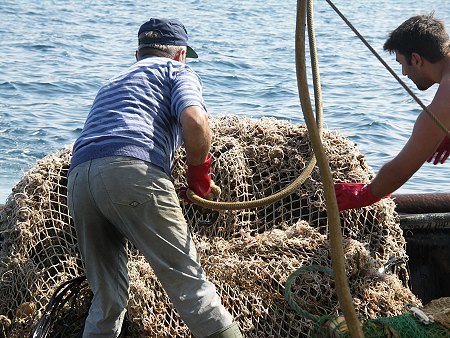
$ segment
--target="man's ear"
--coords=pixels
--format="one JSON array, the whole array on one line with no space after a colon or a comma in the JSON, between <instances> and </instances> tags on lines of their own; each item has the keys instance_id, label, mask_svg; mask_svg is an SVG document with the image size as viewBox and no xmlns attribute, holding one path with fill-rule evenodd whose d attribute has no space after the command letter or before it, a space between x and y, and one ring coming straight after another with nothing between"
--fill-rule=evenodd
<instances>
[{"instance_id":1,"label":"man's ear","mask_svg":"<svg viewBox=\"0 0 450 338\"><path fill-rule=\"evenodd\" d=\"M182 48L180 48L175 55L174 59L177 61L184 63L185 63L186 59L186 50Z\"/></svg>"},{"instance_id":2,"label":"man's ear","mask_svg":"<svg viewBox=\"0 0 450 338\"><path fill-rule=\"evenodd\" d=\"M423 59L419 53L413 52L411 55L411 64L415 66L422 66L423 62Z\"/></svg>"}]
</instances>

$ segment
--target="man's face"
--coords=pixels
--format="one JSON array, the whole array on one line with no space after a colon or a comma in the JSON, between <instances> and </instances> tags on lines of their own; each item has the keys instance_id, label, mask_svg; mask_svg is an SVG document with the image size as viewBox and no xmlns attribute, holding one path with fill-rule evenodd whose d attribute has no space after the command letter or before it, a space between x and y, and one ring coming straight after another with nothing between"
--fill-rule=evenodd
<instances>
[{"instance_id":1,"label":"man's face","mask_svg":"<svg viewBox=\"0 0 450 338\"><path fill-rule=\"evenodd\" d=\"M412 53L411 57L411 61L409 63L404 55L396 51L396 61L400 63L402 67L402 74L407 77L414 82L418 89L423 91L426 90L434 84L434 82L428 78L426 76L423 71L423 61L424 61L420 55L416 53Z\"/></svg>"}]
</instances>

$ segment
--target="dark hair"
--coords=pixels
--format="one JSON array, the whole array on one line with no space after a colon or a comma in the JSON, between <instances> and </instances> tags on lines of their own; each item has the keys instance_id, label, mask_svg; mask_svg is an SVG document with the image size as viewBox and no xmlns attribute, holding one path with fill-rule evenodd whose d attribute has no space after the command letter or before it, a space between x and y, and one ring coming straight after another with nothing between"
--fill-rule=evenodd
<instances>
[{"instance_id":1,"label":"dark hair","mask_svg":"<svg viewBox=\"0 0 450 338\"><path fill-rule=\"evenodd\" d=\"M435 63L441 60L450 50L449 36L442 21L435 19L432 14L429 15L420 15L412 17L404 22L397 28L391 32L383 47L383 49L391 53L398 52L406 57L407 62L410 64L411 60L411 54L414 52L419 54L431 63Z\"/></svg>"}]
</instances>

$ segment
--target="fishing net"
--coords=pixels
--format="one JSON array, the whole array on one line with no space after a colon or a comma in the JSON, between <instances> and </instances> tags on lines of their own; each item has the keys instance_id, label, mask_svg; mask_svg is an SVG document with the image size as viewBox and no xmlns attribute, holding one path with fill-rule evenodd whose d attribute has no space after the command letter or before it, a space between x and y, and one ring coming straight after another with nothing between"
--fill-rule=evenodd
<instances>
[{"instance_id":1,"label":"fishing net","mask_svg":"<svg viewBox=\"0 0 450 338\"><path fill-rule=\"evenodd\" d=\"M287 278L299 268L312 265L331 267L326 210L319 170L315 168L310 177L292 194L275 203L252 209L215 212L182 202L182 207L196 243L200 260L210 280L215 284L224 304L239 323L246 337L310 337L316 324L294 311L288 304L283 294ZM43 317L52 323L47 329L55 336L66 318L71 318L72 330L65 329L64 337L71 337L67 332L79 332L90 301L89 289L76 284L77 292L58 288L85 273L78 251L74 228L66 206L66 178L71 155L70 146L38 161L13 189L0 214L0 330L6 337L23 337L28 335ZM220 201L249 201L272 195L285 187L299 176L313 154L305 126L274 119L253 119L228 116L210 118L213 135L211 151L213 159L212 178L221 188ZM405 312L403 305L409 303L421 306L420 302L407 287L408 275L405 264L399 266L393 271L381 275L376 271L391 257L406 257L405 242L393 201L387 198L371 206L341 213L347 273L356 310L361 319L396 316ZM129 254L130 297L127 314L127 336L132 337L190 337L190 333L179 317L144 257L130 245ZM324 131L323 142L335 181L367 182L374 176L357 146L336 132ZM297 277L292 285L292 297L306 311L318 316L340 314L332 276L317 272L309 272ZM184 149L177 153L173 174L177 189L185 184ZM46 311L46 307L56 292L68 292L71 296L58 295L61 301L56 311Z\"/></svg>"}]
</instances>

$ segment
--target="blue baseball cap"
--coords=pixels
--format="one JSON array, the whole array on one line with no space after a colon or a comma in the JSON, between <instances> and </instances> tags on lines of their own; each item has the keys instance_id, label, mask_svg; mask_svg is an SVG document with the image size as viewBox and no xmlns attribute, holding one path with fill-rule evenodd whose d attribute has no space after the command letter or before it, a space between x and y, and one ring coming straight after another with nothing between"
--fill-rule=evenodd
<instances>
[{"instance_id":1,"label":"blue baseball cap","mask_svg":"<svg viewBox=\"0 0 450 338\"><path fill-rule=\"evenodd\" d=\"M187 47L186 57L193 58L198 58L197 54L188 44L188 37L186 28L178 19L162 19L152 18L143 24L142 24L138 32L138 49L148 47L154 44L185 46ZM141 34L150 31L157 31L161 34L161 38L147 38Z\"/></svg>"}]
</instances>

